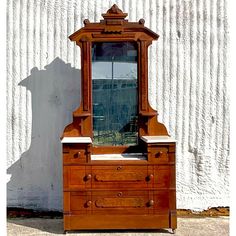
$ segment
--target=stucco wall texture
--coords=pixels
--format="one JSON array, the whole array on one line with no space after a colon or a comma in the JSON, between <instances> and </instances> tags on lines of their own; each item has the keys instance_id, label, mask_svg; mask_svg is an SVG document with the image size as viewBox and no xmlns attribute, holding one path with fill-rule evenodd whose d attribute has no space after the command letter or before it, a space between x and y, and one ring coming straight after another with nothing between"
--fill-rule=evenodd
<instances>
[{"instance_id":1,"label":"stucco wall texture","mask_svg":"<svg viewBox=\"0 0 236 236\"><path fill-rule=\"evenodd\" d=\"M80 48L69 41L68 36L83 26L83 20L87 18L92 22L100 20L102 14L115 3L128 15L129 21L137 21L141 18L145 18L145 25L160 35L158 41L153 43L149 51L149 100L151 105L158 110L159 115L158 119L165 124L171 136L177 139L177 208L200 210L218 206L229 206L229 101L227 83L227 49L228 41L227 8L226 1L222 0L145 0L116 0L112 1L90 0L8 0L7 5L7 141L8 186L7 190L8 206L53 210L62 210L62 153L60 141L60 137L65 126L72 121L72 112L80 105Z\"/></svg>"}]
</instances>

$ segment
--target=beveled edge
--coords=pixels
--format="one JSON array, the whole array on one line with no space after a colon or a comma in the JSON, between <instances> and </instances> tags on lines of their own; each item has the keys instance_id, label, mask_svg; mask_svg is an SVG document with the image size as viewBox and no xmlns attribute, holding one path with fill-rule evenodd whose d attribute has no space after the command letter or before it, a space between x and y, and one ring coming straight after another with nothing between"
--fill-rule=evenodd
<instances>
[{"instance_id":1,"label":"beveled edge","mask_svg":"<svg viewBox=\"0 0 236 236\"><path fill-rule=\"evenodd\" d=\"M61 143L92 143L92 139L89 137L64 137L61 141Z\"/></svg>"},{"instance_id":2,"label":"beveled edge","mask_svg":"<svg viewBox=\"0 0 236 236\"><path fill-rule=\"evenodd\" d=\"M177 141L177 140L172 138L168 136L141 136L141 138L144 142L149 143L164 143L168 142L169 144L169 142L176 143Z\"/></svg>"}]
</instances>

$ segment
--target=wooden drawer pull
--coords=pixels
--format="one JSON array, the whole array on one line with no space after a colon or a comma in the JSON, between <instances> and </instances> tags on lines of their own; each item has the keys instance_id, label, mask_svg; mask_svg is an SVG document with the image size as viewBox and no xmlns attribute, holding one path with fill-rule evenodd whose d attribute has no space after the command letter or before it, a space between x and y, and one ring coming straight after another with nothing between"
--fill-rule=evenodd
<instances>
[{"instance_id":1,"label":"wooden drawer pull","mask_svg":"<svg viewBox=\"0 0 236 236\"><path fill-rule=\"evenodd\" d=\"M89 207L92 205L92 200L91 202L90 200L86 202L86 206Z\"/></svg>"},{"instance_id":2,"label":"wooden drawer pull","mask_svg":"<svg viewBox=\"0 0 236 236\"><path fill-rule=\"evenodd\" d=\"M147 181L151 181L154 177L154 176L155 175L151 174L147 176L146 179Z\"/></svg>"},{"instance_id":3,"label":"wooden drawer pull","mask_svg":"<svg viewBox=\"0 0 236 236\"><path fill-rule=\"evenodd\" d=\"M154 205L154 200L149 200L148 205L150 207Z\"/></svg>"},{"instance_id":4,"label":"wooden drawer pull","mask_svg":"<svg viewBox=\"0 0 236 236\"><path fill-rule=\"evenodd\" d=\"M163 151L160 151L156 153L156 157L161 157L163 155Z\"/></svg>"},{"instance_id":5,"label":"wooden drawer pull","mask_svg":"<svg viewBox=\"0 0 236 236\"><path fill-rule=\"evenodd\" d=\"M121 193L120 191L117 195L118 197L122 197L123 195L122 191Z\"/></svg>"},{"instance_id":6,"label":"wooden drawer pull","mask_svg":"<svg viewBox=\"0 0 236 236\"><path fill-rule=\"evenodd\" d=\"M87 181L91 179L93 177L91 176L93 175L89 174L85 176L85 180Z\"/></svg>"},{"instance_id":7,"label":"wooden drawer pull","mask_svg":"<svg viewBox=\"0 0 236 236\"><path fill-rule=\"evenodd\" d=\"M80 158L81 156L81 152L80 151L74 154L74 158Z\"/></svg>"}]
</instances>

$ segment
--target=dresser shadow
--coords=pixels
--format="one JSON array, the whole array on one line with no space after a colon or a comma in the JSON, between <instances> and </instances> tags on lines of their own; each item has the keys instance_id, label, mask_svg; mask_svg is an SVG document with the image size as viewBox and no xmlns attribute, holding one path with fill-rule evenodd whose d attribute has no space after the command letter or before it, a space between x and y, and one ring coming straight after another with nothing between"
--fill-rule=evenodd
<instances>
[{"instance_id":1,"label":"dresser shadow","mask_svg":"<svg viewBox=\"0 0 236 236\"><path fill-rule=\"evenodd\" d=\"M31 103L32 107L25 110L33 114L26 117L32 117L32 120L27 120L18 124L14 124L15 120L13 116L12 121L13 143L25 143L25 140L14 141L15 136L19 139L27 139L27 137L23 137L15 131L14 126L18 129L19 125L23 124L27 127L20 127L21 130L26 130L31 133L31 138L28 150L23 153L20 158L13 156L12 159L19 159L8 168L7 173L10 179L7 185L7 207L17 207L36 210L53 211L62 211L62 150L60 138L63 132L65 126L72 122L72 113L80 105L81 95L81 77L80 70L74 68L57 57L41 71L36 67L31 69L31 73L28 77L21 81L18 85L24 87L30 92L31 96L27 100L26 105ZM23 107L16 108L20 112ZM29 130L28 124L33 124ZM13 155L14 155L14 145L13 147Z\"/></svg>"}]
</instances>

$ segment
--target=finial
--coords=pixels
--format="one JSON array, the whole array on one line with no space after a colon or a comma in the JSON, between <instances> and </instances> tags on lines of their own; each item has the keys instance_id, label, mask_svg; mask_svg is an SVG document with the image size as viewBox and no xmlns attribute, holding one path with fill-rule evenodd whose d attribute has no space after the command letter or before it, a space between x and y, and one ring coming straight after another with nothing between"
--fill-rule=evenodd
<instances>
[{"instance_id":1,"label":"finial","mask_svg":"<svg viewBox=\"0 0 236 236\"><path fill-rule=\"evenodd\" d=\"M144 25L145 21L144 19L140 19L139 21L139 25L140 24Z\"/></svg>"},{"instance_id":2,"label":"finial","mask_svg":"<svg viewBox=\"0 0 236 236\"><path fill-rule=\"evenodd\" d=\"M84 25L89 24L91 22L87 19L86 19L83 21Z\"/></svg>"},{"instance_id":3,"label":"finial","mask_svg":"<svg viewBox=\"0 0 236 236\"><path fill-rule=\"evenodd\" d=\"M107 13L112 14L123 14L122 10L120 10L118 6L115 4L107 11Z\"/></svg>"},{"instance_id":4,"label":"finial","mask_svg":"<svg viewBox=\"0 0 236 236\"><path fill-rule=\"evenodd\" d=\"M104 14L101 15L105 18L103 19L111 19L109 18L115 19L113 18L119 19L123 19L128 15L127 13L123 13L123 11L119 9L119 7L115 4Z\"/></svg>"}]
</instances>

